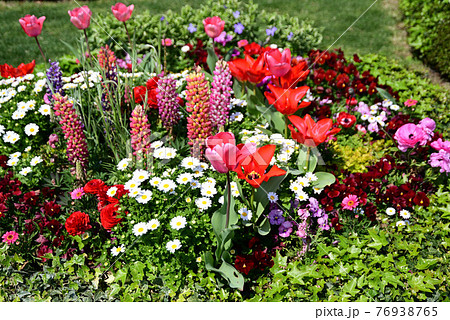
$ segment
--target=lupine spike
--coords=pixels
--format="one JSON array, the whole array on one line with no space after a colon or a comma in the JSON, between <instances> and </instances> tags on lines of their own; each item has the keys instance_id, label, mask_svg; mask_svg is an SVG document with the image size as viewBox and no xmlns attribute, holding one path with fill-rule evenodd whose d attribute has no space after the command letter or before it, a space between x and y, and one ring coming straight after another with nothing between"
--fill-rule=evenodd
<instances>
[{"instance_id":1,"label":"lupine spike","mask_svg":"<svg viewBox=\"0 0 450 320\"><path fill-rule=\"evenodd\" d=\"M46 74L47 76L48 83L47 84L47 92L46 96L50 103L52 102L53 98L52 99L53 94L59 93L60 95L64 96L64 90L62 89L63 85L62 78L62 72L59 65L59 62L56 61L52 62L49 59L50 66L47 70Z\"/></svg>"},{"instance_id":2,"label":"lupine spike","mask_svg":"<svg viewBox=\"0 0 450 320\"><path fill-rule=\"evenodd\" d=\"M227 63L222 60L218 60L215 67L210 99L210 115L211 121L213 126L219 130L223 130L228 118L230 108L230 104L232 85L232 76Z\"/></svg>"},{"instance_id":3,"label":"lupine spike","mask_svg":"<svg viewBox=\"0 0 450 320\"><path fill-rule=\"evenodd\" d=\"M158 82L158 87L159 91L157 95L157 101L159 110L159 114L162 121L163 126L169 130L175 126L178 122L180 118L179 111L179 105L177 101L176 84L176 80L169 76L165 76L160 78Z\"/></svg>"},{"instance_id":4,"label":"lupine spike","mask_svg":"<svg viewBox=\"0 0 450 320\"><path fill-rule=\"evenodd\" d=\"M209 116L210 107L209 104L209 96L210 92L209 83L205 78L205 74L201 73L201 68L197 66L196 70L187 77L186 95L187 103L187 111L192 113L187 120L187 124L189 143L192 147L191 152L194 157L200 158L205 148L205 141L212 133L212 128Z\"/></svg>"},{"instance_id":5,"label":"lupine spike","mask_svg":"<svg viewBox=\"0 0 450 320\"><path fill-rule=\"evenodd\" d=\"M133 111L130 118L131 136L131 141L132 147L134 151L133 153L137 158L139 160L147 155L151 145L150 140L150 134L151 134L149 121L142 106L138 104Z\"/></svg>"},{"instance_id":6,"label":"lupine spike","mask_svg":"<svg viewBox=\"0 0 450 320\"><path fill-rule=\"evenodd\" d=\"M104 110L107 110L110 105L110 101L113 101L115 98L114 94L116 90L118 78L117 77L117 67L116 58L114 52L110 50L108 45L101 48L98 54L98 61L100 66L104 72L104 79L102 79L102 85L104 89L102 96L102 106Z\"/></svg>"},{"instance_id":7,"label":"lupine spike","mask_svg":"<svg viewBox=\"0 0 450 320\"><path fill-rule=\"evenodd\" d=\"M75 170L78 163L84 170L88 161L88 152L87 141L83 131L83 126L72 103L69 102L67 96L62 96L58 93L53 96L53 108L63 131L67 146L66 153L69 161L74 167Z\"/></svg>"}]
</instances>

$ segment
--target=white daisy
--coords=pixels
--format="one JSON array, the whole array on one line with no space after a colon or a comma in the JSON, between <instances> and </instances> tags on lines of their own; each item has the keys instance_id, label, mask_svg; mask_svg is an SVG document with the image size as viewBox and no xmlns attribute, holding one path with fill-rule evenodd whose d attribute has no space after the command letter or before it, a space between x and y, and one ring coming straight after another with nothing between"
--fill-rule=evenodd
<instances>
[{"instance_id":1,"label":"white daisy","mask_svg":"<svg viewBox=\"0 0 450 320\"><path fill-rule=\"evenodd\" d=\"M135 198L138 203L145 204L149 202L152 198L152 191L148 190L141 190L140 194Z\"/></svg>"},{"instance_id":2,"label":"white daisy","mask_svg":"<svg viewBox=\"0 0 450 320\"><path fill-rule=\"evenodd\" d=\"M320 194L323 190L323 188L318 188L314 187L313 189L315 194Z\"/></svg>"},{"instance_id":3,"label":"white daisy","mask_svg":"<svg viewBox=\"0 0 450 320\"><path fill-rule=\"evenodd\" d=\"M205 197L202 197L195 200L195 203L200 210L201 211L202 211L209 208L210 207L212 203L210 199Z\"/></svg>"},{"instance_id":4,"label":"white daisy","mask_svg":"<svg viewBox=\"0 0 450 320\"><path fill-rule=\"evenodd\" d=\"M197 189L201 188L201 185L198 180L192 180L190 183L190 184L193 189Z\"/></svg>"},{"instance_id":5,"label":"white daisy","mask_svg":"<svg viewBox=\"0 0 450 320\"><path fill-rule=\"evenodd\" d=\"M12 117L13 120L23 119L25 117L26 113L22 111L18 110L17 110L13 112Z\"/></svg>"},{"instance_id":6,"label":"white daisy","mask_svg":"<svg viewBox=\"0 0 450 320\"><path fill-rule=\"evenodd\" d=\"M160 183L162 180L161 178L157 177L153 177L149 182L152 186L157 187Z\"/></svg>"},{"instance_id":7,"label":"white daisy","mask_svg":"<svg viewBox=\"0 0 450 320\"><path fill-rule=\"evenodd\" d=\"M230 183L230 189L233 190L237 190L238 189L237 184L237 183L233 181L233 182Z\"/></svg>"},{"instance_id":8,"label":"white daisy","mask_svg":"<svg viewBox=\"0 0 450 320\"><path fill-rule=\"evenodd\" d=\"M400 108L401 107L395 104L394 104L390 106L390 109L394 111L398 111Z\"/></svg>"},{"instance_id":9,"label":"white daisy","mask_svg":"<svg viewBox=\"0 0 450 320\"><path fill-rule=\"evenodd\" d=\"M117 247L113 247L111 250L111 254L114 256L116 256L123 252L125 252L125 248L123 244Z\"/></svg>"},{"instance_id":10,"label":"white daisy","mask_svg":"<svg viewBox=\"0 0 450 320\"><path fill-rule=\"evenodd\" d=\"M212 184L214 187L216 183L216 180L215 179L210 177L211 178L208 178L207 177L206 182Z\"/></svg>"},{"instance_id":11,"label":"white daisy","mask_svg":"<svg viewBox=\"0 0 450 320\"><path fill-rule=\"evenodd\" d=\"M361 116L361 120L368 120L370 116L369 114L364 114Z\"/></svg>"},{"instance_id":12,"label":"white daisy","mask_svg":"<svg viewBox=\"0 0 450 320\"><path fill-rule=\"evenodd\" d=\"M220 204L224 204L224 196L221 196L218 200L218 201Z\"/></svg>"},{"instance_id":13,"label":"white daisy","mask_svg":"<svg viewBox=\"0 0 450 320\"><path fill-rule=\"evenodd\" d=\"M161 191L165 192L165 193L173 191L176 187L176 183L169 179L163 179L158 186L158 189Z\"/></svg>"},{"instance_id":14,"label":"white daisy","mask_svg":"<svg viewBox=\"0 0 450 320\"><path fill-rule=\"evenodd\" d=\"M181 248L181 242L177 239L172 240L174 241L170 241L166 244L166 248L169 252L173 253L180 248Z\"/></svg>"},{"instance_id":15,"label":"white daisy","mask_svg":"<svg viewBox=\"0 0 450 320\"><path fill-rule=\"evenodd\" d=\"M133 174L133 178L132 179L140 183L148 179L149 177L149 172L145 170L139 169L137 170L135 170Z\"/></svg>"},{"instance_id":16,"label":"white daisy","mask_svg":"<svg viewBox=\"0 0 450 320\"><path fill-rule=\"evenodd\" d=\"M39 126L34 123L30 123L25 126L25 134L28 136L34 136L38 133L39 129Z\"/></svg>"},{"instance_id":17,"label":"white daisy","mask_svg":"<svg viewBox=\"0 0 450 320\"><path fill-rule=\"evenodd\" d=\"M155 149L155 150L153 154L155 158L160 159L171 159L175 157L177 153L176 154L176 149L167 147L160 147L162 148Z\"/></svg>"},{"instance_id":18,"label":"white daisy","mask_svg":"<svg viewBox=\"0 0 450 320\"><path fill-rule=\"evenodd\" d=\"M309 180L308 178L304 177L301 177L297 178L296 182L302 186L303 187L308 187L310 185Z\"/></svg>"},{"instance_id":19,"label":"white daisy","mask_svg":"<svg viewBox=\"0 0 450 320\"><path fill-rule=\"evenodd\" d=\"M251 220L252 216L252 214L251 210L250 210L246 208L240 208L238 212L243 220L246 221L247 221Z\"/></svg>"},{"instance_id":20,"label":"white daisy","mask_svg":"<svg viewBox=\"0 0 450 320\"><path fill-rule=\"evenodd\" d=\"M296 181L292 183L291 182L290 189L290 190L296 193L297 193L301 191L302 191L303 187Z\"/></svg>"},{"instance_id":21,"label":"white daisy","mask_svg":"<svg viewBox=\"0 0 450 320\"><path fill-rule=\"evenodd\" d=\"M30 162L31 167L32 166L35 166L40 163L43 162L42 158L40 156L36 156L32 158Z\"/></svg>"},{"instance_id":22,"label":"white daisy","mask_svg":"<svg viewBox=\"0 0 450 320\"><path fill-rule=\"evenodd\" d=\"M184 185L192 181L193 177L192 174L188 173L183 173L178 176L176 181L178 184L182 184Z\"/></svg>"},{"instance_id":23,"label":"white daisy","mask_svg":"<svg viewBox=\"0 0 450 320\"><path fill-rule=\"evenodd\" d=\"M396 225L397 227L400 226L405 226L406 224L406 222L404 221L397 221Z\"/></svg>"},{"instance_id":24,"label":"white daisy","mask_svg":"<svg viewBox=\"0 0 450 320\"><path fill-rule=\"evenodd\" d=\"M303 201L305 201L309 199L309 196L303 191L299 191L301 192L297 192L296 196L298 200Z\"/></svg>"},{"instance_id":25,"label":"white daisy","mask_svg":"<svg viewBox=\"0 0 450 320\"><path fill-rule=\"evenodd\" d=\"M31 146L29 146L25 148L24 151L24 152L28 152L31 151Z\"/></svg>"},{"instance_id":26,"label":"white daisy","mask_svg":"<svg viewBox=\"0 0 450 320\"><path fill-rule=\"evenodd\" d=\"M21 152L16 152L14 153L10 155L9 154L9 159L17 159L21 156Z\"/></svg>"},{"instance_id":27,"label":"white daisy","mask_svg":"<svg viewBox=\"0 0 450 320\"><path fill-rule=\"evenodd\" d=\"M7 166L16 166L19 160L17 159L9 159L7 162Z\"/></svg>"},{"instance_id":28,"label":"white daisy","mask_svg":"<svg viewBox=\"0 0 450 320\"><path fill-rule=\"evenodd\" d=\"M404 219L409 219L411 216L410 212L406 210L401 210L399 213L400 216Z\"/></svg>"},{"instance_id":29,"label":"white daisy","mask_svg":"<svg viewBox=\"0 0 450 320\"><path fill-rule=\"evenodd\" d=\"M19 92L23 92L26 88L26 86L24 85L22 85L18 87L17 90Z\"/></svg>"},{"instance_id":30,"label":"white daisy","mask_svg":"<svg viewBox=\"0 0 450 320\"><path fill-rule=\"evenodd\" d=\"M213 185L209 184L202 184L201 193L202 196L207 197L213 197L216 193L217 195L217 190Z\"/></svg>"},{"instance_id":31,"label":"white daisy","mask_svg":"<svg viewBox=\"0 0 450 320\"><path fill-rule=\"evenodd\" d=\"M5 132L5 127L4 126L0 124L0 134L4 134Z\"/></svg>"},{"instance_id":32,"label":"white daisy","mask_svg":"<svg viewBox=\"0 0 450 320\"><path fill-rule=\"evenodd\" d=\"M394 208L390 207L389 206L386 210L386 214L390 216L395 215L396 211Z\"/></svg>"},{"instance_id":33,"label":"white daisy","mask_svg":"<svg viewBox=\"0 0 450 320\"><path fill-rule=\"evenodd\" d=\"M186 169L193 169L200 165L200 161L197 159L193 157L187 157L182 160L181 166Z\"/></svg>"},{"instance_id":34,"label":"white daisy","mask_svg":"<svg viewBox=\"0 0 450 320\"><path fill-rule=\"evenodd\" d=\"M156 149L161 148L159 147L163 146L163 142L158 140L159 141L155 141L151 143L151 148Z\"/></svg>"},{"instance_id":35,"label":"white daisy","mask_svg":"<svg viewBox=\"0 0 450 320\"><path fill-rule=\"evenodd\" d=\"M140 186L140 182L132 179L128 181L124 184L124 189L130 191L139 187Z\"/></svg>"},{"instance_id":36,"label":"white daisy","mask_svg":"<svg viewBox=\"0 0 450 320\"><path fill-rule=\"evenodd\" d=\"M157 229L160 225L160 223L157 219L154 219L150 220L147 224L147 228L148 230L153 231Z\"/></svg>"},{"instance_id":37,"label":"white daisy","mask_svg":"<svg viewBox=\"0 0 450 320\"><path fill-rule=\"evenodd\" d=\"M134 188L130 190L129 191L128 196L132 198L135 198L141 194L142 190L138 187Z\"/></svg>"},{"instance_id":38,"label":"white daisy","mask_svg":"<svg viewBox=\"0 0 450 320\"><path fill-rule=\"evenodd\" d=\"M110 187L107 191L106 193L108 195L106 196L113 197L116 195L118 188L116 187Z\"/></svg>"},{"instance_id":39,"label":"white daisy","mask_svg":"<svg viewBox=\"0 0 450 320\"><path fill-rule=\"evenodd\" d=\"M125 170L129 165L129 164L131 161L131 159L129 158L125 158L121 160L117 165L117 169L121 171Z\"/></svg>"},{"instance_id":40,"label":"white daisy","mask_svg":"<svg viewBox=\"0 0 450 320\"><path fill-rule=\"evenodd\" d=\"M172 218L170 222L170 225L172 229L179 230L185 227L186 225L186 218L182 216L177 216L173 218Z\"/></svg>"},{"instance_id":41,"label":"white daisy","mask_svg":"<svg viewBox=\"0 0 450 320\"><path fill-rule=\"evenodd\" d=\"M240 195L240 193L238 189L232 189L231 192L232 196L235 197L239 197Z\"/></svg>"},{"instance_id":42,"label":"white daisy","mask_svg":"<svg viewBox=\"0 0 450 320\"><path fill-rule=\"evenodd\" d=\"M305 178L309 179L307 180L310 181L316 181L318 180L317 176L313 173L312 172L308 172L305 174Z\"/></svg>"},{"instance_id":43,"label":"white daisy","mask_svg":"<svg viewBox=\"0 0 450 320\"><path fill-rule=\"evenodd\" d=\"M31 172L32 172L32 171L31 167L25 167L27 168L23 168L19 173L24 176L25 176Z\"/></svg>"},{"instance_id":44,"label":"white daisy","mask_svg":"<svg viewBox=\"0 0 450 320\"><path fill-rule=\"evenodd\" d=\"M274 202L278 201L278 195L274 192L269 192L267 195L268 198L271 203L276 203Z\"/></svg>"},{"instance_id":45,"label":"white daisy","mask_svg":"<svg viewBox=\"0 0 450 320\"><path fill-rule=\"evenodd\" d=\"M139 236L143 235L148 231L147 228L147 224L143 222L142 222L135 224L133 227L133 233L135 236Z\"/></svg>"},{"instance_id":46,"label":"white daisy","mask_svg":"<svg viewBox=\"0 0 450 320\"><path fill-rule=\"evenodd\" d=\"M241 122L243 118L243 114L240 112L234 112L236 113L232 113L229 118L231 122Z\"/></svg>"}]
</instances>

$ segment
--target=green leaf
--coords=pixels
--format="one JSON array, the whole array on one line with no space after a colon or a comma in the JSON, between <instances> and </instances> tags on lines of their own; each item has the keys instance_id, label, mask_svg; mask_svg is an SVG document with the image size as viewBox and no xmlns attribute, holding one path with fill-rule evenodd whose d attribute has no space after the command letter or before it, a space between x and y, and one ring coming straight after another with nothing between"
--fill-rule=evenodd
<instances>
[{"instance_id":1,"label":"green leaf","mask_svg":"<svg viewBox=\"0 0 450 320\"><path fill-rule=\"evenodd\" d=\"M120 281L122 282L122 286L124 285L126 280L127 274L127 270L126 268L124 269L120 269L116 272L115 277L115 282Z\"/></svg>"},{"instance_id":2,"label":"green leaf","mask_svg":"<svg viewBox=\"0 0 450 320\"><path fill-rule=\"evenodd\" d=\"M258 233L263 236L267 235L270 231L271 227L269 220L266 218L265 218L260 226L258 226Z\"/></svg>"},{"instance_id":3,"label":"green leaf","mask_svg":"<svg viewBox=\"0 0 450 320\"><path fill-rule=\"evenodd\" d=\"M284 134L285 126L285 120L283 115L279 112L272 106L268 106L268 107L257 104L255 106L257 110L271 125L271 127L275 129L275 131L281 134Z\"/></svg>"},{"instance_id":4,"label":"green leaf","mask_svg":"<svg viewBox=\"0 0 450 320\"><path fill-rule=\"evenodd\" d=\"M233 84L233 90L234 94L237 99L241 99L243 95L242 87L238 80L234 79Z\"/></svg>"},{"instance_id":5,"label":"green leaf","mask_svg":"<svg viewBox=\"0 0 450 320\"><path fill-rule=\"evenodd\" d=\"M384 274L383 272L383 277L388 283L392 285L396 288L397 288L397 284L398 285L402 287L404 286L403 282L398 278L401 278L396 276L391 272L385 272Z\"/></svg>"},{"instance_id":6,"label":"green leaf","mask_svg":"<svg viewBox=\"0 0 450 320\"><path fill-rule=\"evenodd\" d=\"M417 263L415 267L419 270L423 270L427 269L431 266L437 263L438 261L438 259L427 259L419 258Z\"/></svg>"},{"instance_id":7,"label":"green leaf","mask_svg":"<svg viewBox=\"0 0 450 320\"><path fill-rule=\"evenodd\" d=\"M373 242L369 243L368 246L377 249L375 250L380 250L381 248L389 243L385 236L385 233L382 231L379 232L379 235L375 229L370 229L368 230L369 234L373 240Z\"/></svg>"},{"instance_id":8,"label":"green leaf","mask_svg":"<svg viewBox=\"0 0 450 320\"><path fill-rule=\"evenodd\" d=\"M207 47L208 56L207 59L207 64L211 73L212 74L215 69L216 63L218 60L218 58L215 52L212 47Z\"/></svg>"},{"instance_id":9,"label":"green leaf","mask_svg":"<svg viewBox=\"0 0 450 320\"><path fill-rule=\"evenodd\" d=\"M224 197L224 203L221 208L216 211L212 216L211 221L215 235L219 239L221 233L226 227L226 211L228 199L227 195L228 189L228 185L225 190ZM231 197L230 202L230 210L229 225L236 224L239 218L234 209L235 203L234 197Z\"/></svg>"},{"instance_id":10,"label":"green leaf","mask_svg":"<svg viewBox=\"0 0 450 320\"><path fill-rule=\"evenodd\" d=\"M312 148L309 148L309 157L308 154L308 148L304 146L301 147L303 148L299 150L299 154L297 160L297 165L298 169L301 173L302 174L308 172L314 172L315 169L317 165L318 161L317 155L314 153ZM307 166L307 162L308 160L308 164Z\"/></svg>"},{"instance_id":11,"label":"green leaf","mask_svg":"<svg viewBox=\"0 0 450 320\"><path fill-rule=\"evenodd\" d=\"M396 100L385 90L381 88L378 87L376 88L379 93L383 98L392 101L390 102L395 102Z\"/></svg>"},{"instance_id":12,"label":"green leaf","mask_svg":"<svg viewBox=\"0 0 450 320\"><path fill-rule=\"evenodd\" d=\"M357 284L357 279L354 278L354 279L349 282L346 283L342 288L343 292L349 293L352 296L354 296L359 293L360 290L356 288Z\"/></svg>"},{"instance_id":13,"label":"green leaf","mask_svg":"<svg viewBox=\"0 0 450 320\"><path fill-rule=\"evenodd\" d=\"M317 188L321 189L325 187L326 186L333 184L335 181L336 180L333 174L326 172L316 172L315 175L316 175L318 179L314 183L314 187Z\"/></svg>"},{"instance_id":14,"label":"green leaf","mask_svg":"<svg viewBox=\"0 0 450 320\"><path fill-rule=\"evenodd\" d=\"M266 207L269 202L269 200L267 194L270 192L275 192L278 190L279 186L284 179L285 179L287 175L285 174L286 175L271 178L267 181L262 182L260 188L256 191L254 199L264 207Z\"/></svg>"},{"instance_id":15,"label":"green leaf","mask_svg":"<svg viewBox=\"0 0 450 320\"><path fill-rule=\"evenodd\" d=\"M207 270L216 272L220 274L228 283L231 288L236 288L242 291L244 284L244 279L242 275L236 270L236 268L227 262L222 257L222 263L218 270L214 265L214 259L210 251L205 253L205 265Z\"/></svg>"},{"instance_id":16,"label":"green leaf","mask_svg":"<svg viewBox=\"0 0 450 320\"><path fill-rule=\"evenodd\" d=\"M135 261L134 264L130 265L130 272L133 279L133 281L138 281L143 280L144 273L143 271L145 267L145 266L142 262L138 261Z\"/></svg>"}]
</instances>

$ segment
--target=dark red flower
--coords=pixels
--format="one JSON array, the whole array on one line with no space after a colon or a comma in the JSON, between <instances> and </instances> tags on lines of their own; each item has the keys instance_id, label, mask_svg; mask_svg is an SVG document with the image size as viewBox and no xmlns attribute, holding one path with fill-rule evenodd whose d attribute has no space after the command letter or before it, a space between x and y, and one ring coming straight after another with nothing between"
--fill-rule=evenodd
<instances>
[{"instance_id":1,"label":"dark red flower","mask_svg":"<svg viewBox=\"0 0 450 320\"><path fill-rule=\"evenodd\" d=\"M7 164L6 164L8 160L8 157L4 155L0 155L0 166L5 169L6 167L7 169Z\"/></svg>"},{"instance_id":2,"label":"dark red flower","mask_svg":"<svg viewBox=\"0 0 450 320\"><path fill-rule=\"evenodd\" d=\"M336 86L341 89L343 89L347 87L350 80L347 74L339 74L336 79Z\"/></svg>"},{"instance_id":3,"label":"dark red flower","mask_svg":"<svg viewBox=\"0 0 450 320\"><path fill-rule=\"evenodd\" d=\"M80 235L82 234L92 227L89 223L90 222L89 217L86 213L78 211L73 213L67 218L67 219L65 223L65 227L69 234L74 236L76 235Z\"/></svg>"},{"instance_id":4,"label":"dark red flower","mask_svg":"<svg viewBox=\"0 0 450 320\"><path fill-rule=\"evenodd\" d=\"M430 201L426 194L424 192L420 191L418 192L417 192L413 200L414 204L425 207L428 207L430 203Z\"/></svg>"},{"instance_id":5,"label":"dark red flower","mask_svg":"<svg viewBox=\"0 0 450 320\"><path fill-rule=\"evenodd\" d=\"M322 82L325 77L325 71L321 68L314 70L313 76L313 80L316 85L318 85Z\"/></svg>"},{"instance_id":6,"label":"dark red flower","mask_svg":"<svg viewBox=\"0 0 450 320\"><path fill-rule=\"evenodd\" d=\"M353 126L356 121L356 117L353 115L349 114L345 112L340 112L337 119L337 123L340 125L345 128L349 128Z\"/></svg>"},{"instance_id":7,"label":"dark red flower","mask_svg":"<svg viewBox=\"0 0 450 320\"><path fill-rule=\"evenodd\" d=\"M49 230L55 235L59 233L62 227L61 223L58 221L54 219L45 223L45 227Z\"/></svg>"},{"instance_id":8,"label":"dark red flower","mask_svg":"<svg viewBox=\"0 0 450 320\"><path fill-rule=\"evenodd\" d=\"M47 258L43 258L44 255L53 253L53 250L49 247L47 245L43 245L37 250L36 255L37 253L37 257L42 258L43 263L44 262L48 259Z\"/></svg>"},{"instance_id":9,"label":"dark red flower","mask_svg":"<svg viewBox=\"0 0 450 320\"><path fill-rule=\"evenodd\" d=\"M326 71L325 75L325 79L329 82L330 82L336 77L337 73L335 70L331 69L330 69Z\"/></svg>"},{"instance_id":10,"label":"dark red flower","mask_svg":"<svg viewBox=\"0 0 450 320\"><path fill-rule=\"evenodd\" d=\"M22 199L21 200L25 205L34 206L38 203L39 199L38 193L34 191L31 191L24 194Z\"/></svg>"},{"instance_id":11,"label":"dark red flower","mask_svg":"<svg viewBox=\"0 0 450 320\"><path fill-rule=\"evenodd\" d=\"M61 206L54 201L50 201L45 203L42 209L45 214L49 216L53 216L59 214L60 212Z\"/></svg>"},{"instance_id":12,"label":"dark red flower","mask_svg":"<svg viewBox=\"0 0 450 320\"><path fill-rule=\"evenodd\" d=\"M90 181L83 187L85 193L94 194L99 194L103 189L105 185L105 184L102 180L98 179L94 179Z\"/></svg>"},{"instance_id":13,"label":"dark red flower","mask_svg":"<svg viewBox=\"0 0 450 320\"><path fill-rule=\"evenodd\" d=\"M235 268L240 272L246 274L244 275L248 275L250 271L254 268L254 264L255 264L252 258L247 256L237 256L235 262Z\"/></svg>"},{"instance_id":14,"label":"dark red flower","mask_svg":"<svg viewBox=\"0 0 450 320\"><path fill-rule=\"evenodd\" d=\"M358 63L362 61L361 60L357 54L354 54L353 56L353 60Z\"/></svg>"},{"instance_id":15,"label":"dark red flower","mask_svg":"<svg viewBox=\"0 0 450 320\"><path fill-rule=\"evenodd\" d=\"M102 209L100 214L100 218L102 226L107 230L110 230L119 223L120 223L121 219L122 218L115 218L119 215L118 211L119 207L117 204L109 204Z\"/></svg>"}]
</instances>

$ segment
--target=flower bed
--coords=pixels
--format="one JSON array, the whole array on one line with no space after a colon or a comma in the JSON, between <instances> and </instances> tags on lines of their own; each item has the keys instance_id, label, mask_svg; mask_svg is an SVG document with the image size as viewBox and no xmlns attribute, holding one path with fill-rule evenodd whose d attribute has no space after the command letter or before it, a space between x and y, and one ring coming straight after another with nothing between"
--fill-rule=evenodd
<instances>
[{"instance_id":1,"label":"flower bed","mask_svg":"<svg viewBox=\"0 0 450 320\"><path fill-rule=\"evenodd\" d=\"M187 42L160 36L161 48L139 59L136 50L120 60L107 44L90 50L88 33L80 44L87 52L79 55L78 73L63 75L58 62L52 62L45 73L32 73L34 65L17 67L3 66L0 84L1 108L0 231L4 244L0 249L0 264L5 273L5 285L0 287L0 297L4 300L96 301L100 300L147 301L185 300L256 301L379 301L448 300L448 243L450 148L446 128L426 115L434 113L412 97L405 99L405 90L382 82L359 56L348 57L341 51L309 50L307 56L273 43L257 43L251 34L232 45L233 55L223 55L218 45L229 21L213 16L203 18L202 37L211 37L212 47L197 48L195 55L173 55L178 50L192 51L198 39ZM121 31L133 46L127 26L134 8L119 4L112 7L113 16L124 26ZM82 31L90 27L90 11L86 6L70 12L71 22ZM37 40L44 20L25 16L24 31ZM167 62L179 58L176 66ZM188 65L187 70L171 70Z\"/></svg>"}]
</instances>

